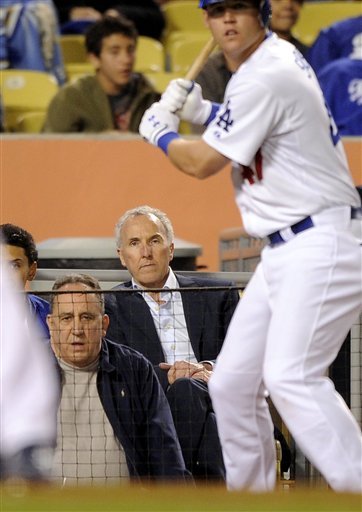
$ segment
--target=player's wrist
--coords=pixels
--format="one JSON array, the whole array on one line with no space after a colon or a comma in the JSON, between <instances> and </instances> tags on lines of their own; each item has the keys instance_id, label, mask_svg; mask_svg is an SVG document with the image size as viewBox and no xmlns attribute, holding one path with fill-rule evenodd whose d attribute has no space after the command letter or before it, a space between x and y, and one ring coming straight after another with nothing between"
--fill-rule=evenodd
<instances>
[{"instance_id":1,"label":"player's wrist","mask_svg":"<svg viewBox=\"0 0 362 512\"><path fill-rule=\"evenodd\" d=\"M209 104L208 108L211 107L210 111L206 120L203 124L205 125L203 126L208 126L213 119L215 118L218 111L220 107L220 104L215 102L208 102Z\"/></svg>"},{"instance_id":2,"label":"player's wrist","mask_svg":"<svg viewBox=\"0 0 362 512\"><path fill-rule=\"evenodd\" d=\"M167 155L168 155L168 148L170 143L174 140L180 138L180 135L176 132L168 132L163 135L158 139L157 144L160 149Z\"/></svg>"}]
</instances>

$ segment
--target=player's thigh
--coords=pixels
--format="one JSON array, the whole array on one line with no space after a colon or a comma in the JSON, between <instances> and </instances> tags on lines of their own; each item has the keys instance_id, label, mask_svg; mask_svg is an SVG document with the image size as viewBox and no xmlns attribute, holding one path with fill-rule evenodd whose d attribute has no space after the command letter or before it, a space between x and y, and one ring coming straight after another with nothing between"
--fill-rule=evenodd
<instances>
[{"instance_id":1,"label":"player's thigh","mask_svg":"<svg viewBox=\"0 0 362 512\"><path fill-rule=\"evenodd\" d=\"M260 264L256 270L244 292L235 311L229 326L226 338L217 361L217 367L221 367L225 370L238 373L256 372L260 373L264 356L266 337L270 316L270 310L267 289L262 269Z\"/></svg>"},{"instance_id":2,"label":"player's thigh","mask_svg":"<svg viewBox=\"0 0 362 512\"><path fill-rule=\"evenodd\" d=\"M269 278L274 283L269 287L272 292L273 312L268 333L266 359L269 369L273 361L279 372L293 372L300 371L303 364L303 374L322 374L335 358L342 343L361 306L362 289L361 251L351 238L326 229L312 229L302 240L303 234L281 247L277 260L277 250L272 255L268 267Z\"/></svg>"}]
</instances>

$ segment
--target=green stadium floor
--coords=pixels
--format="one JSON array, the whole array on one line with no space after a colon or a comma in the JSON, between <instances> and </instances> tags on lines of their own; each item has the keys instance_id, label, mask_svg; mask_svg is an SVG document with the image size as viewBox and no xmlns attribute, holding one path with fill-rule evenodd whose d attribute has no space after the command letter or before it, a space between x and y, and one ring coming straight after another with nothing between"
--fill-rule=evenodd
<instances>
[{"instance_id":1,"label":"green stadium floor","mask_svg":"<svg viewBox=\"0 0 362 512\"><path fill-rule=\"evenodd\" d=\"M0 486L0 512L165 512L299 512L303 511L312 512L362 512L362 495L338 494L327 489L309 488L295 488L279 489L273 493L263 494L254 494L234 492L228 492L224 489L218 487L160 486L143 488L135 486L116 488L98 488L90 487L61 489L47 486L27 487L23 485L6 485Z\"/></svg>"}]
</instances>

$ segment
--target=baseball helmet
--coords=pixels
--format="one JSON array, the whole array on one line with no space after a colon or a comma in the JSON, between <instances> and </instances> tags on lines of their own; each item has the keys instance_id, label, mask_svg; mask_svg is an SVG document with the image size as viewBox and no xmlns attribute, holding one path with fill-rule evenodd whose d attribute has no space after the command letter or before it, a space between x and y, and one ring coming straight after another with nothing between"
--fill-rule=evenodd
<instances>
[{"instance_id":1,"label":"baseball helmet","mask_svg":"<svg viewBox=\"0 0 362 512\"><path fill-rule=\"evenodd\" d=\"M250 3L253 6L259 10L260 15L263 26L267 26L270 20L271 14L271 9L270 0L246 0L246 3ZM200 0L199 5L200 8L205 9L209 5L218 3L222 3L226 0Z\"/></svg>"}]
</instances>

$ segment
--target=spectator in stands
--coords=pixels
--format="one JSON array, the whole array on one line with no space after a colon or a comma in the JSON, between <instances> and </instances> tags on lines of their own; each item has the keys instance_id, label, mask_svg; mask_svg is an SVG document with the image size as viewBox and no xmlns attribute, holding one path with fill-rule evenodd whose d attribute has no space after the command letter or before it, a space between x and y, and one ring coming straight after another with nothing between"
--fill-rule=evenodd
<instances>
[{"instance_id":1,"label":"spectator in stands","mask_svg":"<svg viewBox=\"0 0 362 512\"><path fill-rule=\"evenodd\" d=\"M2 97L0 92L0 133L2 133L5 131L5 127L4 110L3 102Z\"/></svg>"},{"instance_id":2,"label":"spectator in stands","mask_svg":"<svg viewBox=\"0 0 362 512\"><path fill-rule=\"evenodd\" d=\"M307 58L317 75L321 71L323 67L335 60L342 58L346 58L361 59L362 45L362 15L339 21L322 30L319 34L308 52Z\"/></svg>"},{"instance_id":3,"label":"spectator in stands","mask_svg":"<svg viewBox=\"0 0 362 512\"><path fill-rule=\"evenodd\" d=\"M206 64L197 76L195 81L201 85L204 98L218 103L222 103L226 86L234 70L221 51L211 55ZM294 45L305 56L308 50L307 46L293 36L292 30L298 20L299 16L304 0L271 0L272 14L270 22L270 29L276 33L279 37L288 41ZM229 22L232 25L232 8L229 10L231 18Z\"/></svg>"},{"instance_id":4,"label":"spectator in stands","mask_svg":"<svg viewBox=\"0 0 362 512\"><path fill-rule=\"evenodd\" d=\"M4 257L10 267L13 271L17 285L20 284L21 288L25 290L27 283L34 279L37 271L38 253L33 236L29 232L22 228L12 224L8 223L0 225L0 238L1 238L6 250ZM29 309L37 321L41 328L41 332L46 339L49 339L49 332L46 320L49 310L49 303L44 299L33 294L25 294Z\"/></svg>"},{"instance_id":5,"label":"spectator in stands","mask_svg":"<svg viewBox=\"0 0 362 512\"><path fill-rule=\"evenodd\" d=\"M96 71L95 76L85 76L72 83L66 84L55 96L49 106L44 127L44 132L99 132L113 130L137 132L140 121L144 112L153 102L158 100L160 96L142 74L134 73L133 69L136 55L137 33L132 22L124 18L108 16L91 25L86 34L86 46L89 58Z\"/></svg>"},{"instance_id":6,"label":"spectator in stands","mask_svg":"<svg viewBox=\"0 0 362 512\"><path fill-rule=\"evenodd\" d=\"M53 472L54 479L71 484L115 484L132 480L184 480L189 477L183 461L169 406L151 364L139 353L128 347L113 343L104 337L110 320L104 313L104 299L98 281L91 276L79 274L65 276L55 281L53 291L67 292L52 295L51 304L52 313L48 317L52 348L57 360L61 376L62 390L58 416L58 435Z\"/></svg>"},{"instance_id":7,"label":"spectator in stands","mask_svg":"<svg viewBox=\"0 0 362 512\"><path fill-rule=\"evenodd\" d=\"M60 85L66 81L59 39L59 30L57 17L52 0L35 0L30 2L25 0L2 0L0 12L0 69L22 69L48 72L54 75Z\"/></svg>"},{"instance_id":8,"label":"spectator in stands","mask_svg":"<svg viewBox=\"0 0 362 512\"><path fill-rule=\"evenodd\" d=\"M134 23L139 35L151 37L160 40L163 31L165 27L165 19L157 1L151 0L54 0L60 18L61 28L63 33L81 33L92 23L101 19L102 15L111 13L113 10L129 19Z\"/></svg>"},{"instance_id":9,"label":"spectator in stands","mask_svg":"<svg viewBox=\"0 0 362 512\"><path fill-rule=\"evenodd\" d=\"M185 277L172 271L169 265L174 253L174 236L171 222L162 211L146 206L142 206L125 212L116 225L116 241L118 254L122 263L132 275L132 281L119 285L114 289L122 292L106 295L106 311L110 317L110 326L106 335L116 342L128 345L144 354L153 364L168 398L187 468L198 478L224 479L224 467L217 432L215 418L208 392L207 383L212 373L212 366L221 348L228 325L238 301L238 293L234 290L181 292L189 287L221 286L231 286L231 283L196 277ZM140 292L145 288L166 289L165 293L158 291L146 293ZM169 293L168 288L178 288L181 293Z\"/></svg>"},{"instance_id":10,"label":"spectator in stands","mask_svg":"<svg viewBox=\"0 0 362 512\"><path fill-rule=\"evenodd\" d=\"M309 59L315 70L324 95L339 132L343 136L362 136L362 16L358 16L335 23L329 27L322 30L310 50Z\"/></svg>"},{"instance_id":11,"label":"spectator in stands","mask_svg":"<svg viewBox=\"0 0 362 512\"><path fill-rule=\"evenodd\" d=\"M48 479L50 475L51 463L56 436L56 413L58 401L58 389L56 376L48 349L39 339L35 323L29 317L25 323L28 312L15 290L8 268L2 257L5 252L2 244L0 259L0 315L1 337L0 406L0 481L11 478L33 481L42 481Z\"/></svg>"},{"instance_id":12,"label":"spectator in stands","mask_svg":"<svg viewBox=\"0 0 362 512\"><path fill-rule=\"evenodd\" d=\"M362 62L361 58L342 58L333 61L329 64L323 67L317 76L324 95L339 132L340 136L362 136Z\"/></svg>"}]
</instances>

